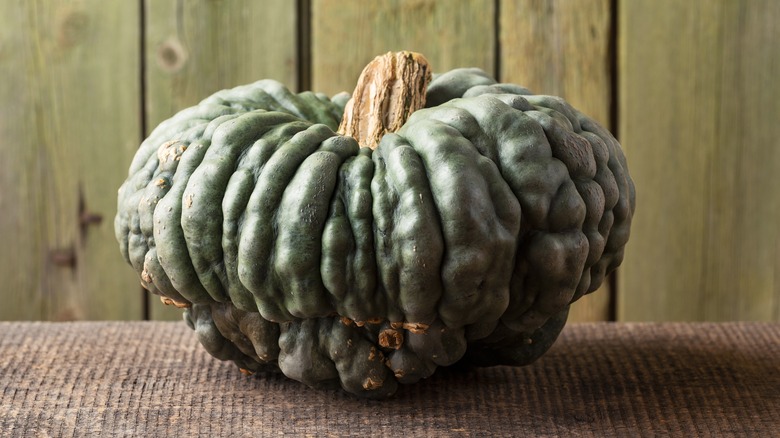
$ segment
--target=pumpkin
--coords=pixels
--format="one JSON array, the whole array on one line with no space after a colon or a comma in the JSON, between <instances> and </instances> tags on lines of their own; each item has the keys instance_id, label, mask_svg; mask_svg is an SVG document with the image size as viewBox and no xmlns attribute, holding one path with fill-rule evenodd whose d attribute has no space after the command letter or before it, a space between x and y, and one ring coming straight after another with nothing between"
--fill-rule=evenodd
<instances>
[{"instance_id":1,"label":"pumpkin","mask_svg":"<svg viewBox=\"0 0 780 438\"><path fill-rule=\"evenodd\" d=\"M333 97L311 92L293 93L276 81L266 80L220 92L162 122L140 146L119 193L115 230L122 254L137 272L143 286L166 302L184 308L184 318L210 355L235 362L244 372L277 371L315 388L340 388L362 397L381 398L393 394L398 387L430 376L437 367L455 365L523 365L534 361L550 347L565 324L570 303L597 289L606 275L621 263L635 204L635 192L620 145L609 132L556 96L534 95L521 86L498 83L479 69L458 69L433 76L422 55L402 52L377 58L363 73L351 101L346 93Z\"/></svg>"}]
</instances>

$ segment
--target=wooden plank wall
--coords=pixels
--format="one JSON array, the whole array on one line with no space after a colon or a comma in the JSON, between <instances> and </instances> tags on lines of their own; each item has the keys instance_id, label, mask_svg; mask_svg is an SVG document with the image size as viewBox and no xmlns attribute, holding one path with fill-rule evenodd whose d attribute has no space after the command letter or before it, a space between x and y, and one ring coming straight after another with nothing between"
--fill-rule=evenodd
<instances>
[{"instance_id":1,"label":"wooden plank wall","mask_svg":"<svg viewBox=\"0 0 780 438\"><path fill-rule=\"evenodd\" d=\"M117 254L113 225L117 189L141 138L139 61L140 49L139 4L135 2L106 2L102 0L84 0L69 2L43 1L17 2L0 1L0 177L0 319L66 320L77 319L137 319L142 317L142 302L137 280Z\"/></svg>"},{"instance_id":2,"label":"wooden plank wall","mask_svg":"<svg viewBox=\"0 0 780 438\"><path fill-rule=\"evenodd\" d=\"M398 0L371 2L358 0L230 1L139 0L126 2L36 0L29 2L0 2L0 159L0 279L0 319L173 319L181 316L140 291L133 273L118 254L112 231L116 189L140 140L160 121L217 90L264 78L277 79L293 87L332 93L351 90L362 66L378 53L406 48L424 53L437 71L476 65L503 81L521 83L538 93L559 95L617 133L627 152L639 199L634 229L623 267L609 283L574 305L572 320L780 320L780 186L772 180L780 171L780 88L775 84L780 73L780 4L771 0L708 1L604 0Z\"/></svg>"},{"instance_id":3,"label":"wooden plank wall","mask_svg":"<svg viewBox=\"0 0 780 438\"><path fill-rule=\"evenodd\" d=\"M624 0L619 4L619 136L627 152L638 195L638 211L619 284L618 317L628 320L780 320L780 96L780 3L774 0L724 1Z\"/></svg>"}]
</instances>

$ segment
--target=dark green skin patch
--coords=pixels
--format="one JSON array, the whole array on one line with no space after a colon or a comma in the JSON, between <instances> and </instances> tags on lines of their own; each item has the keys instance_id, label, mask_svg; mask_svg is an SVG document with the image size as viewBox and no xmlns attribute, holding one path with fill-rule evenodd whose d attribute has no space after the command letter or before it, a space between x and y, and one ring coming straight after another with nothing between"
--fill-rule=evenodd
<instances>
[{"instance_id":1,"label":"dark green skin patch","mask_svg":"<svg viewBox=\"0 0 780 438\"><path fill-rule=\"evenodd\" d=\"M435 76L428 89L426 108L415 112L398 132L385 135L376 150L360 148L355 140L335 133L347 99L308 92L294 94L276 81L267 80L219 92L160 124L142 144L119 191L115 230L120 250L148 290L187 307L184 317L208 352L249 372L278 371L315 388L340 388L364 398L386 398L401 384L411 384L429 376L440 366L526 365L550 348L565 323L570 304L591 291L621 262L635 205L635 193L620 146L610 133L555 96L537 96L517 85L500 84L478 69L460 69Z\"/></svg>"}]
</instances>

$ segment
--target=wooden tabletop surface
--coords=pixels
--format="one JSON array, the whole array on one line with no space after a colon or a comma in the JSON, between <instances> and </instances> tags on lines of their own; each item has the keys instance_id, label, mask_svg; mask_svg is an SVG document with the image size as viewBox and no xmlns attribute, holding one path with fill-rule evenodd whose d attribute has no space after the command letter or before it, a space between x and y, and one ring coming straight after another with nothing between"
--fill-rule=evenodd
<instances>
[{"instance_id":1,"label":"wooden tabletop surface","mask_svg":"<svg viewBox=\"0 0 780 438\"><path fill-rule=\"evenodd\" d=\"M533 365L518 368L498 367L468 371L440 370L428 380L401 388L394 398L383 401L363 401L341 392L314 390L275 373L244 377L234 365L210 358L184 323L152 322L4 323L0 323L0 436L275 436L279 435L318 436L778 436L780 432L780 323L604 323L568 325L553 348Z\"/></svg>"}]
</instances>

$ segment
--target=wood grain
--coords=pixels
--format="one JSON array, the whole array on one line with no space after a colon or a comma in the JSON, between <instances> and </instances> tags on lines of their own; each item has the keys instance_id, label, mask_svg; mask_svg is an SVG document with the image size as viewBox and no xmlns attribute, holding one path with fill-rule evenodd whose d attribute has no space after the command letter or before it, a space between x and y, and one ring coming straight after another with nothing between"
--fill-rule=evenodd
<instances>
[{"instance_id":1,"label":"wood grain","mask_svg":"<svg viewBox=\"0 0 780 438\"><path fill-rule=\"evenodd\" d=\"M610 67L611 12L609 0L555 1L527 1L503 0L500 4L500 81L521 84L535 93L561 96L576 108L609 129L615 128L610 125L612 71ZM601 288L584 297L571 307L569 321L596 321L608 319L612 292L607 284L603 284Z\"/></svg>"},{"instance_id":2,"label":"wood grain","mask_svg":"<svg viewBox=\"0 0 780 438\"><path fill-rule=\"evenodd\" d=\"M421 53L429 60L434 72L441 72L457 67L479 67L493 74L495 54L495 34L494 29L495 11L494 0L454 0L445 2L432 0L396 0L379 2L359 0L311 0L311 81L313 90L333 94L344 91L351 93L358 77L364 66L376 56L385 52L407 50Z\"/></svg>"},{"instance_id":3,"label":"wood grain","mask_svg":"<svg viewBox=\"0 0 780 438\"><path fill-rule=\"evenodd\" d=\"M439 369L429 378L400 388L392 398L370 402L335 390L314 389L275 373L260 373L248 378L233 364L212 358L185 324L154 321L57 324L0 323L0 405L0 431L11 437L129 436L134 437L405 437L413 438L444 437L776 437L780 426L780 374L780 324L765 323L571 324L565 328L553 347L540 359L527 367L500 366L465 370Z\"/></svg>"},{"instance_id":4,"label":"wood grain","mask_svg":"<svg viewBox=\"0 0 780 438\"><path fill-rule=\"evenodd\" d=\"M780 89L777 85L780 69L780 1L620 1L619 51L620 83L620 133L637 187L638 209L620 281L619 319L627 320L780 320L780 185L776 182L780 169Z\"/></svg>"},{"instance_id":5,"label":"wood grain","mask_svg":"<svg viewBox=\"0 0 780 438\"><path fill-rule=\"evenodd\" d=\"M160 122L182 109L193 105L216 91L264 79L275 79L294 89L298 80L296 29L297 18L296 1L281 0L217 2L205 0L192 1L174 0L146 0L146 45L145 49L146 69L146 124L148 133ZM149 295L151 319L181 319L181 309L162 306L157 297Z\"/></svg>"},{"instance_id":6,"label":"wood grain","mask_svg":"<svg viewBox=\"0 0 780 438\"><path fill-rule=\"evenodd\" d=\"M143 299L134 274L121 258L112 233L116 191L145 130L219 89L271 77L293 87L300 82L327 93L352 90L361 68L377 54L404 48L426 54L436 72L460 66L476 66L539 93L560 95L605 126L618 130L638 191L638 209L623 268L618 273L617 303L603 287L574 305L571 320L603 320L615 304L622 320L780 320L780 194L775 176L780 173L780 25L780 3L772 0L696 1L620 0L617 4L618 41L612 40L610 0L487 0L473 1L397 0L373 3L359 0L249 1L220 2L171 0L132 2L38 0L27 2L0 2L0 213L0 279L0 319L140 319ZM611 47L618 47L618 126L609 126L612 94ZM152 317L178 320L181 310L166 309L151 296ZM311 49L299 59L298 44Z\"/></svg>"},{"instance_id":7,"label":"wood grain","mask_svg":"<svg viewBox=\"0 0 780 438\"><path fill-rule=\"evenodd\" d=\"M296 33L296 2L285 0L215 2L207 0L188 1L178 0L146 1L146 67L147 92L146 99L147 124L150 129L179 110L193 105L216 91L264 79L275 79L294 89L297 82Z\"/></svg>"},{"instance_id":8,"label":"wood grain","mask_svg":"<svg viewBox=\"0 0 780 438\"><path fill-rule=\"evenodd\" d=\"M138 3L130 2L105 2L98 0L82 0L70 2L41 1L29 2L0 2L0 111L0 235L4 236L0 254L0 319L137 319L141 317L142 296L138 293L137 281L122 259L113 236L113 219L116 209L116 190L126 173L126 167L140 138L139 57Z\"/></svg>"}]
</instances>

